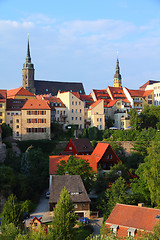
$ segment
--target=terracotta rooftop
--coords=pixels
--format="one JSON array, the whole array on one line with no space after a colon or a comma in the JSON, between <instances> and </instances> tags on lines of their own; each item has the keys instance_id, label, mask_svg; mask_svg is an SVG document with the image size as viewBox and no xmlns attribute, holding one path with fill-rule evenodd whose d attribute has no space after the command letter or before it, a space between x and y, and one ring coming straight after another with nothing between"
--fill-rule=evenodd
<instances>
[{"instance_id":1,"label":"terracotta rooftop","mask_svg":"<svg viewBox=\"0 0 160 240\"><path fill-rule=\"evenodd\" d=\"M0 98L1 102L6 100L7 96L7 90L0 90Z\"/></svg>"},{"instance_id":2,"label":"terracotta rooftop","mask_svg":"<svg viewBox=\"0 0 160 240\"><path fill-rule=\"evenodd\" d=\"M45 100L37 99L28 99L22 108L22 110L34 109L35 111L35 109L44 110L50 110L50 108L46 101Z\"/></svg>"},{"instance_id":3,"label":"terracotta rooftop","mask_svg":"<svg viewBox=\"0 0 160 240\"><path fill-rule=\"evenodd\" d=\"M136 206L130 205L121 204L117 203L113 210L108 218L105 223L108 224L113 224L130 228L135 228L140 230L151 231L153 230L154 225L160 221L160 209L151 208L143 207ZM126 235L122 235L120 236L124 236Z\"/></svg>"},{"instance_id":4,"label":"terracotta rooftop","mask_svg":"<svg viewBox=\"0 0 160 240\"><path fill-rule=\"evenodd\" d=\"M153 91L154 90L149 90L145 91L141 90L134 90L126 88L128 92L129 92L132 97L145 97L152 93Z\"/></svg>"},{"instance_id":5,"label":"terracotta rooftop","mask_svg":"<svg viewBox=\"0 0 160 240\"><path fill-rule=\"evenodd\" d=\"M113 107L118 100L117 98L116 100L112 100L108 103L107 107L110 108L108 107Z\"/></svg>"},{"instance_id":6,"label":"terracotta rooftop","mask_svg":"<svg viewBox=\"0 0 160 240\"><path fill-rule=\"evenodd\" d=\"M123 89L122 87L112 87L108 86L107 89L107 91L111 94L110 98L111 96L112 100L117 99L126 99L126 95L124 94Z\"/></svg>"},{"instance_id":7,"label":"terracotta rooftop","mask_svg":"<svg viewBox=\"0 0 160 240\"><path fill-rule=\"evenodd\" d=\"M62 155L58 156L49 156L49 174L56 174L57 169L57 165L60 164L60 163L63 159L66 163L67 162L70 156L73 156L71 155ZM92 167L93 171L97 171L97 163L95 158L92 157L94 156L88 155L77 155L73 157L76 157L78 159L83 158L81 159L88 160L90 167Z\"/></svg>"},{"instance_id":8,"label":"terracotta rooftop","mask_svg":"<svg viewBox=\"0 0 160 240\"><path fill-rule=\"evenodd\" d=\"M98 100L91 105L90 104L89 110L91 110L99 104L102 100L100 100L102 99Z\"/></svg>"},{"instance_id":9,"label":"terracotta rooftop","mask_svg":"<svg viewBox=\"0 0 160 240\"><path fill-rule=\"evenodd\" d=\"M97 143L97 144L94 150L91 155L93 158L93 155L96 159L97 164L102 158L108 148L111 148L113 151L113 152L120 163L121 161L118 157L110 145L111 144L103 143Z\"/></svg>"},{"instance_id":10,"label":"terracotta rooftop","mask_svg":"<svg viewBox=\"0 0 160 240\"><path fill-rule=\"evenodd\" d=\"M65 108L66 106L65 105L61 100L61 99L54 96L48 95L37 95L36 98L39 99L43 99L47 101L47 102L50 106L50 107L54 106L55 107L61 107Z\"/></svg>"},{"instance_id":11,"label":"terracotta rooftop","mask_svg":"<svg viewBox=\"0 0 160 240\"><path fill-rule=\"evenodd\" d=\"M93 89L94 94L95 93L97 100L102 99L110 99L110 97L107 91L107 89L103 89L99 90Z\"/></svg>"},{"instance_id":12,"label":"terracotta rooftop","mask_svg":"<svg viewBox=\"0 0 160 240\"><path fill-rule=\"evenodd\" d=\"M18 87L20 88L9 90L7 92L7 98L14 98L16 96L34 96L32 97L36 96L30 92L22 87Z\"/></svg>"}]
</instances>

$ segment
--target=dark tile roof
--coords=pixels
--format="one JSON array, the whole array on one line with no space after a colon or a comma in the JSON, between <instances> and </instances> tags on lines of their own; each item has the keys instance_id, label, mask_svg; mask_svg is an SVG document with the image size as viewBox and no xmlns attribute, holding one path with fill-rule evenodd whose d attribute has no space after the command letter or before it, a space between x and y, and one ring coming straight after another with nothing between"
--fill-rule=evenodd
<instances>
[{"instance_id":1,"label":"dark tile roof","mask_svg":"<svg viewBox=\"0 0 160 240\"><path fill-rule=\"evenodd\" d=\"M20 111L23 106L27 100L28 99L7 99L6 106L6 110L9 111Z\"/></svg>"},{"instance_id":2,"label":"dark tile roof","mask_svg":"<svg viewBox=\"0 0 160 240\"><path fill-rule=\"evenodd\" d=\"M59 201L61 191L62 191L65 186L69 193L70 191L71 198L74 203L86 202L90 202L90 200L87 193L82 180L80 176L78 175L53 175L52 178L50 193L49 203L57 203L58 199Z\"/></svg>"},{"instance_id":3,"label":"dark tile roof","mask_svg":"<svg viewBox=\"0 0 160 240\"><path fill-rule=\"evenodd\" d=\"M36 94L43 94L50 93L53 95L51 96L56 96L59 90L64 91L66 91L77 92L81 94L85 94L84 88L82 83L74 82L69 82L51 81L46 81L36 80L34 81L36 92Z\"/></svg>"},{"instance_id":4,"label":"dark tile roof","mask_svg":"<svg viewBox=\"0 0 160 240\"><path fill-rule=\"evenodd\" d=\"M78 153L79 152L91 152L92 154L93 150L93 147L89 139L87 138L79 138L75 139L71 139L71 140L75 147Z\"/></svg>"}]
</instances>

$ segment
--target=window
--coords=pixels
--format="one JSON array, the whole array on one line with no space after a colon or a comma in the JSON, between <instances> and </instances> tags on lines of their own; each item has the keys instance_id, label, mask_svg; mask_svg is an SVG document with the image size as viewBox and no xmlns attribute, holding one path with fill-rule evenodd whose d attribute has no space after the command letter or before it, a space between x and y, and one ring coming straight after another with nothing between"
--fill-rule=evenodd
<instances>
[{"instance_id":1,"label":"window","mask_svg":"<svg viewBox=\"0 0 160 240\"><path fill-rule=\"evenodd\" d=\"M77 109L75 109L75 113L77 113Z\"/></svg>"},{"instance_id":2,"label":"window","mask_svg":"<svg viewBox=\"0 0 160 240\"><path fill-rule=\"evenodd\" d=\"M69 150L72 150L72 147L69 147Z\"/></svg>"},{"instance_id":3,"label":"window","mask_svg":"<svg viewBox=\"0 0 160 240\"><path fill-rule=\"evenodd\" d=\"M112 155L110 155L110 159L112 159Z\"/></svg>"},{"instance_id":4,"label":"window","mask_svg":"<svg viewBox=\"0 0 160 240\"><path fill-rule=\"evenodd\" d=\"M7 114L8 115L10 115L9 111Z\"/></svg>"},{"instance_id":5,"label":"window","mask_svg":"<svg viewBox=\"0 0 160 240\"><path fill-rule=\"evenodd\" d=\"M99 120L99 118L97 118L97 123Z\"/></svg>"},{"instance_id":6,"label":"window","mask_svg":"<svg viewBox=\"0 0 160 240\"><path fill-rule=\"evenodd\" d=\"M0 112L0 116L2 116L2 112Z\"/></svg>"},{"instance_id":7,"label":"window","mask_svg":"<svg viewBox=\"0 0 160 240\"><path fill-rule=\"evenodd\" d=\"M115 224L111 225L111 227L110 227L115 236L116 236L119 226L117 225L113 225Z\"/></svg>"},{"instance_id":8,"label":"window","mask_svg":"<svg viewBox=\"0 0 160 240\"><path fill-rule=\"evenodd\" d=\"M77 117L75 117L75 120L77 120Z\"/></svg>"},{"instance_id":9,"label":"window","mask_svg":"<svg viewBox=\"0 0 160 240\"><path fill-rule=\"evenodd\" d=\"M80 116L80 122L82 118Z\"/></svg>"},{"instance_id":10,"label":"window","mask_svg":"<svg viewBox=\"0 0 160 240\"><path fill-rule=\"evenodd\" d=\"M74 105L74 101L72 101L72 105Z\"/></svg>"},{"instance_id":11,"label":"window","mask_svg":"<svg viewBox=\"0 0 160 240\"><path fill-rule=\"evenodd\" d=\"M77 102L75 102L75 105L77 105Z\"/></svg>"},{"instance_id":12,"label":"window","mask_svg":"<svg viewBox=\"0 0 160 240\"><path fill-rule=\"evenodd\" d=\"M79 105L81 105L81 102L79 102Z\"/></svg>"},{"instance_id":13,"label":"window","mask_svg":"<svg viewBox=\"0 0 160 240\"><path fill-rule=\"evenodd\" d=\"M130 228L127 230L129 238L130 236L134 237L136 232L136 229L134 228Z\"/></svg>"},{"instance_id":14,"label":"window","mask_svg":"<svg viewBox=\"0 0 160 240\"><path fill-rule=\"evenodd\" d=\"M72 108L72 113L74 113L74 110Z\"/></svg>"},{"instance_id":15,"label":"window","mask_svg":"<svg viewBox=\"0 0 160 240\"><path fill-rule=\"evenodd\" d=\"M109 159L109 155L107 153L106 158L107 159Z\"/></svg>"},{"instance_id":16,"label":"window","mask_svg":"<svg viewBox=\"0 0 160 240\"><path fill-rule=\"evenodd\" d=\"M78 208L78 205L76 204L74 204L74 208Z\"/></svg>"},{"instance_id":17,"label":"window","mask_svg":"<svg viewBox=\"0 0 160 240\"><path fill-rule=\"evenodd\" d=\"M16 119L16 123L19 123L19 119Z\"/></svg>"},{"instance_id":18,"label":"window","mask_svg":"<svg viewBox=\"0 0 160 240\"><path fill-rule=\"evenodd\" d=\"M57 110L57 114L59 114L59 110Z\"/></svg>"},{"instance_id":19,"label":"window","mask_svg":"<svg viewBox=\"0 0 160 240\"><path fill-rule=\"evenodd\" d=\"M19 125L17 125L16 128L19 128Z\"/></svg>"},{"instance_id":20,"label":"window","mask_svg":"<svg viewBox=\"0 0 160 240\"><path fill-rule=\"evenodd\" d=\"M72 117L72 120L74 120L74 117Z\"/></svg>"},{"instance_id":21,"label":"window","mask_svg":"<svg viewBox=\"0 0 160 240\"><path fill-rule=\"evenodd\" d=\"M19 136L19 132L16 132L16 136Z\"/></svg>"},{"instance_id":22,"label":"window","mask_svg":"<svg viewBox=\"0 0 160 240\"><path fill-rule=\"evenodd\" d=\"M0 104L0 108L2 108L2 104Z\"/></svg>"},{"instance_id":23,"label":"window","mask_svg":"<svg viewBox=\"0 0 160 240\"><path fill-rule=\"evenodd\" d=\"M2 123L2 119L0 119L0 123Z\"/></svg>"},{"instance_id":24,"label":"window","mask_svg":"<svg viewBox=\"0 0 160 240\"><path fill-rule=\"evenodd\" d=\"M37 119L35 119L35 123L37 123Z\"/></svg>"},{"instance_id":25,"label":"window","mask_svg":"<svg viewBox=\"0 0 160 240\"><path fill-rule=\"evenodd\" d=\"M100 122L102 122L102 118L100 118Z\"/></svg>"},{"instance_id":26,"label":"window","mask_svg":"<svg viewBox=\"0 0 160 240\"><path fill-rule=\"evenodd\" d=\"M102 125L100 125L100 129L102 129Z\"/></svg>"},{"instance_id":27,"label":"window","mask_svg":"<svg viewBox=\"0 0 160 240\"><path fill-rule=\"evenodd\" d=\"M81 109L79 110L80 112L81 114Z\"/></svg>"}]
</instances>

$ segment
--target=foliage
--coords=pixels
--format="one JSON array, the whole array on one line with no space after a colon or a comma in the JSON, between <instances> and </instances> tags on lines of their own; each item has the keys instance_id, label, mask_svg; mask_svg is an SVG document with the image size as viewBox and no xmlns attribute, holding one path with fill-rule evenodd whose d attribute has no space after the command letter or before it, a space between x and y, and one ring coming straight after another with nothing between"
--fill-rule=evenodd
<instances>
[{"instance_id":1,"label":"foliage","mask_svg":"<svg viewBox=\"0 0 160 240\"><path fill-rule=\"evenodd\" d=\"M159 150L160 146L160 142L153 142L151 147L148 150L148 156L144 159L144 163L142 165L142 176L144 180L147 184L148 188L150 192L151 204L155 206L160 207L160 188L159 190L160 182L160 152Z\"/></svg>"},{"instance_id":2,"label":"foliage","mask_svg":"<svg viewBox=\"0 0 160 240\"><path fill-rule=\"evenodd\" d=\"M1 141L6 145L6 149L12 148L12 146L11 142L10 142L6 140Z\"/></svg>"},{"instance_id":3,"label":"foliage","mask_svg":"<svg viewBox=\"0 0 160 240\"><path fill-rule=\"evenodd\" d=\"M23 220L23 213L20 205L17 200L16 196L13 195L13 194L7 199L9 200L5 202L2 214L2 233L5 229L5 225L11 223L12 223L17 227L21 225Z\"/></svg>"},{"instance_id":4,"label":"foliage","mask_svg":"<svg viewBox=\"0 0 160 240\"><path fill-rule=\"evenodd\" d=\"M31 212L32 210L32 202L29 200L25 200L25 201L21 203L21 208L23 213L27 212Z\"/></svg>"},{"instance_id":5,"label":"foliage","mask_svg":"<svg viewBox=\"0 0 160 240\"><path fill-rule=\"evenodd\" d=\"M106 190L105 194L106 208L104 211L106 214L106 216L110 216L109 215L113 209L116 204L117 203L121 203L128 204L132 203L132 199L131 195L128 190L128 188L125 181L122 177L120 177L113 183L111 188Z\"/></svg>"},{"instance_id":6,"label":"foliage","mask_svg":"<svg viewBox=\"0 0 160 240\"><path fill-rule=\"evenodd\" d=\"M132 109L131 109L129 113L130 121L130 126L131 126L133 130L136 130L140 129L140 117L137 110L134 108Z\"/></svg>"},{"instance_id":7,"label":"foliage","mask_svg":"<svg viewBox=\"0 0 160 240\"><path fill-rule=\"evenodd\" d=\"M28 148L29 147L31 146L36 149L36 148L40 148L41 149L43 153L51 154L54 149L56 145L56 142L55 141L47 140L29 140L25 141L20 141L19 140L18 145L22 153L24 153Z\"/></svg>"},{"instance_id":8,"label":"foliage","mask_svg":"<svg viewBox=\"0 0 160 240\"><path fill-rule=\"evenodd\" d=\"M1 127L2 129L2 139L6 138L7 137L12 136L12 130L8 125L7 127L6 123L2 123Z\"/></svg>"},{"instance_id":9,"label":"foliage","mask_svg":"<svg viewBox=\"0 0 160 240\"><path fill-rule=\"evenodd\" d=\"M57 174L60 175L65 175L66 171L67 172L71 175L80 175L83 181L87 191L89 192L91 189L93 183L94 173L92 169L89 164L88 160L85 160L81 158L79 159L75 158L77 157L71 156L70 156L67 162L66 162L62 160L58 166L57 170Z\"/></svg>"},{"instance_id":10,"label":"foliage","mask_svg":"<svg viewBox=\"0 0 160 240\"><path fill-rule=\"evenodd\" d=\"M97 143L97 141L96 140L92 140L91 143L94 149L96 147Z\"/></svg>"},{"instance_id":11,"label":"foliage","mask_svg":"<svg viewBox=\"0 0 160 240\"><path fill-rule=\"evenodd\" d=\"M105 121L105 125L107 129L108 128L109 130L109 128L114 126L114 120L110 118L112 117L109 116L108 117Z\"/></svg>"},{"instance_id":12,"label":"foliage","mask_svg":"<svg viewBox=\"0 0 160 240\"><path fill-rule=\"evenodd\" d=\"M117 163L119 164L116 164L112 167L111 168L109 172L107 174L106 172L106 177L108 181L108 182L112 183L116 181L120 176L126 180L127 181L129 180L129 176L130 177L126 167L121 163Z\"/></svg>"},{"instance_id":13,"label":"foliage","mask_svg":"<svg viewBox=\"0 0 160 240\"><path fill-rule=\"evenodd\" d=\"M85 225L81 226L79 228L75 228L74 231L74 240L86 240L86 239L89 235L93 233L93 227L90 225Z\"/></svg>"},{"instance_id":14,"label":"foliage","mask_svg":"<svg viewBox=\"0 0 160 240\"><path fill-rule=\"evenodd\" d=\"M69 240L74 239L74 230L73 228L75 224L76 220L76 216L74 210L73 211L74 207L72 201L68 192L66 188L64 188L61 193L60 198L60 199L57 204L55 210L54 208L53 226L53 230L55 238L55 240Z\"/></svg>"},{"instance_id":15,"label":"foliage","mask_svg":"<svg viewBox=\"0 0 160 240\"><path fill-rule=\"evenodd\" d=\"M8 223L3 226L3 231L1 235L0 233L0 239L3 240L14 240L20 231L18 227L17 227L12 223Z\"/></svg>"}]
</instances>

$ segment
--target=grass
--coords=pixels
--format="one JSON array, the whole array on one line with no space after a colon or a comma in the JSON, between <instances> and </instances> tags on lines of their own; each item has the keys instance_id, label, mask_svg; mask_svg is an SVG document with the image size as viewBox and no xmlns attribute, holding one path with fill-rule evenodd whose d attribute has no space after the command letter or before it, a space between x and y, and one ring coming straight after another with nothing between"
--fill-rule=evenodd
<instances>
[{"instance_id":1,"label":"grass","mask_svg":"<svg viewBox=\"0 0 160 240\"><path fill-rule=\"evenodd\" d=\"M80 240L85 240L87 237L93 233L93 227L89 224L85 225L80 225L80 226L79 228L75 228L74 240L78 240L82 239Z\"/></svg>"}]
</instances>

